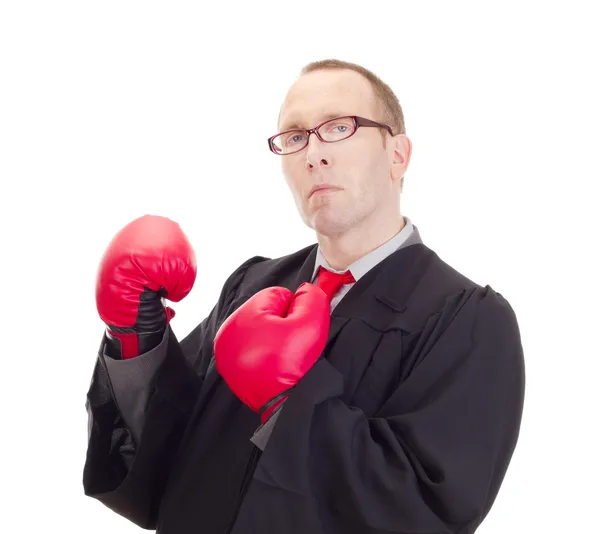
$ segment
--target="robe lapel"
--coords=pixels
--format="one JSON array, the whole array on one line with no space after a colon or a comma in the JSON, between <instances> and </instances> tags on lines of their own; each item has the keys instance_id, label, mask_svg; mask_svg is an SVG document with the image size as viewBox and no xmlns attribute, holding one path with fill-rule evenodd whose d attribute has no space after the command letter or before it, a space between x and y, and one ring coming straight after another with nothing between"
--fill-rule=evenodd
<instances>
[{"instance_id":1,"label":"robe lapel","mask_svg":"<svg viewBox=\"0 0 600 534\"><path fill-rule=\"evenodd\" d=\"M333 311L328 343L322 356L343 376L344 386L341 398L346 404L357 406L368 414L373 414L388 393L388 387L403 365L406 336L417 332L419 321L415 322L415 315L410 304L410 298L431 257L425 246L411 246L397 251L373 268L353 286Z\"/></svg>"}]
</instances>

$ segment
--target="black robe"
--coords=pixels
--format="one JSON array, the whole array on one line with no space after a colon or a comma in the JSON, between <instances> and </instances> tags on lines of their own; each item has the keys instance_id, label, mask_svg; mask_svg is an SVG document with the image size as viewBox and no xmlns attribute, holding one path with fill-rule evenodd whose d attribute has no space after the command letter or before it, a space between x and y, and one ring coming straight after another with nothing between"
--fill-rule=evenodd
<instances>
[{"instance_id":1,"label":"black robe","mask_svg":"<svg viewBox=\"0 0 600 534\"><path fill-rule=\"evenodd\" d=\"M525 383L523 351L516 316L506 299L489 286L481 287L450 267L425 245L417 244L395 251L361 278L333 311L328 344L321 358L289 394L263 452L250 441L260 424L259 416L239 401L214 369L212 340L225 318L258 290L277 285L294 290L311 277L317 249L314 245L279 259L251 258L230 275L211 314L180 343L168 328L168 351L149 388L144 425L137 440L124 423L112 395L101 348L88 394L89 440L83 478L85 493L140 526L165 534L232 534L474 533L494 502L516 446L522 414Z\"/></svg>"}]
</instances>

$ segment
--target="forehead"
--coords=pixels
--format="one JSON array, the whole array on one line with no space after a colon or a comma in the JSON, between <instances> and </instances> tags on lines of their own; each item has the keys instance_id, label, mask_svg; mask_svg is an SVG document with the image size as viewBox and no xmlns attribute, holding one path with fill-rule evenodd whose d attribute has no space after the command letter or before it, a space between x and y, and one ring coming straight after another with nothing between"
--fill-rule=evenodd
<instances>
[{"instance_id":1,"label":"forehead","mask_svg":"<svg viewBox=\"0 0 600 534\"><path fill-rule=\"evenodd\" d=\"M342 115L357 115L376 120L375 113L376 109L373 91L369 82L362 76L354 71L337 69L316 71L301 76L289 89L281 109L278 127L280 131L296 127L309 128L329 118Z\"/></svg>"}]
</instances>

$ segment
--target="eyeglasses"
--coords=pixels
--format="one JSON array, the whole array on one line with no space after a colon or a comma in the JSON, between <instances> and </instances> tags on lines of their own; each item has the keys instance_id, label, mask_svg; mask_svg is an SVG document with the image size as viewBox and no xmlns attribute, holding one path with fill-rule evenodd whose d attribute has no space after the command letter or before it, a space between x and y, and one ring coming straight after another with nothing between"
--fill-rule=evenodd
<instances>
[{"instance_id":1,"label":"eyeglasses","mask_svg":"<svg viewBox=\"0 0 600 534\"><path fill-rule=\"evenodd\" d=\"M372 121L368 119L356 116L344 116L329 120L311 129L297 129L287 130L270 137L268 140L270 150L277 155L289 155L303 150L308 144L310 134L314 133L320 141L327 143L332 143L344 140L354 135L359 127L378 127L386 129L393 136L392 130L390 126Z\"/></svg>"}]
</instances>

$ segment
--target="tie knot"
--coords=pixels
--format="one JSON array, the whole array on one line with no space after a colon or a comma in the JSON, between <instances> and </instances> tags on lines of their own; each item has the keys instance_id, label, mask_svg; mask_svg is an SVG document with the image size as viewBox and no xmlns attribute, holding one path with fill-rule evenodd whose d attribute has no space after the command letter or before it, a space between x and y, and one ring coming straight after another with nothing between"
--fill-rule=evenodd
<instances>
[{"instance_id":1,"label":"tie knot","mask_svg":"<svg viewBox=\"0 0 600 534\"><path fill-rule=\"evenodd\" d=\"M326 294L330 302L343 285L355 282L354 278L350 271L346 271L343 273L335 273L320 266L318 275L317 284Z\"/></svg>"}]
</instances>

